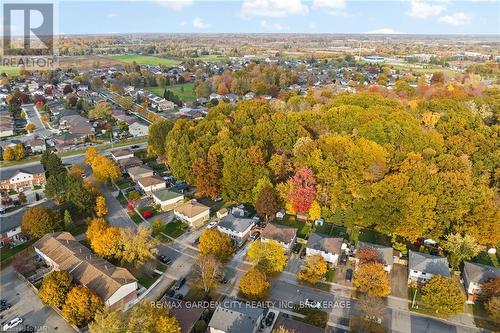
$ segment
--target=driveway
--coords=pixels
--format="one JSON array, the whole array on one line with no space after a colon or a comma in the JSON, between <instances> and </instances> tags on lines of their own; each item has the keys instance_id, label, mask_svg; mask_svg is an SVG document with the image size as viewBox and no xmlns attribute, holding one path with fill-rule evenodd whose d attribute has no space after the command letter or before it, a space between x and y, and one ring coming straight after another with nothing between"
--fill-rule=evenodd
<instances>
[{"instance_id":1,"label":"driveway","mask_svg":"<svg viewBox=\"0 0 500 333\"><path fill-rule=\"evenodd\" d=\"M19 330L25 325L30 325L36 328L41 332L58 332L71 333L76 331L59 315L51 308L43 305L35 292L24 282L18 278L11 265L6 267L3 267L0 273L1 298L13 305L11 309L2 312L0 316L2 323L16 317L20 317L24 320L23 324L12 329L13 332Z\"/></svg>"},{"instance_id":2,"label":"driveway","mask_svg":"<svg viewBox=\"0 0 500 333\"><path fill-rule=\"evenodd\" d=\"M116 226L122 228L131 228L135 230L137 226L132 220L125 209L121 205L111 192L108 190L106 186L101 186L101 189L105 197L108 209L108 214L106 218L110 223L111 225Z\"/></svg>"},{"instance_id":3,"label":"driveway","mask_svg":"<svg viewBox=\"0 0 500 333\"><path fill-rule=\"evenodd\" d=\"M391 294L396 297L405 298L408 296L408 267L400 264L393 264L391 274Z\"/></svg>"},{"instance_id":4,"label":"driveway","mask_svg":"<svg viewBox=\"0 0 500 333\"><path fill-rule=\"evenodd\" d=\"M38 115L35 109L33 104L26 104L21 106L26 115L29 122L34 124L36 127L34 134L35 134L41 137L45 136L49 136L52 135L52 131L46 129Z\"/></svg>"}]
</instances>

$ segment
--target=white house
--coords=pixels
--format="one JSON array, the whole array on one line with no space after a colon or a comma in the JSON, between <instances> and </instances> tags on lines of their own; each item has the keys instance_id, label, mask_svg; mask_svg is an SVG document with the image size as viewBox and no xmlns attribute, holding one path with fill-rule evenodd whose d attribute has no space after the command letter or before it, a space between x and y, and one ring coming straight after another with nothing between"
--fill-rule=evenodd
<instances>
[{"instance_id":1,"label":"white house","mask_svg":"<svg viewBox=\"0 0 500 333\"><path fill-rule=\"evenodd\" d=\"M134 137L138 137L147 136L148 134L148 126L144 124L138 122L134 122L128 126L128 130L131 136L132 135Z\"/></svg>"},{"instance_id":2,"label":"white house","mask_svg":"<svg viewBox=\"0 0 500 333\"><path fill-rule=\"evenodd\" d=\"M154 172L150 167L141 165L139 166L132 167L128 169L127 168L127 172L133 181L137 181L142 178L152 176L154 175Z\"/></svg>"},{"instance_id":3,"label":"white house","mask_svg":"<svg viewBox=\"0 0 500 333\"><path fill-rule=\"evenodd\" d=\"M335 266L337 265L339 257L342 253L343 247L345 247L344 243L342 238L338 238L322 235L316 233L312 233L309 237L306 246L306 256L315 255L319 255L323 257L325 261Z\"/></svg>"},{"instance_id":4,"label":"white house","mask_svg":"<svg viewBox=\"0 0 500 333\"><path fill-rule=\"evenodd\" d=\"M138 287L136 278L126 269L115 266L109 262L97 256L86 247L79 242L69 232L59 232L47 234L33 244L36 253L41 256L50 267L56 271L64 270L71 274L75 282L85 286L96 293L104 302L104 304L114 310L122 308L128 303L136 299L137 295L136 291Z\"/></svg>"},{"instance_id":5,"label":"white house","mask_svg":"<svg viewBox=\"0 0 500 333\"><path fill-rule=\"evenodd\" d=\"M167 189L162 190L153 192L152 195L153 199L156 204L160 205L163 211L167 211L171 210L182 203L183 203L185 197L181 194Z\"/></svg>"},{"instance_id":6,"label":"white house","mask_svg":"<svg viewBox=\"0 0 500 333\"><path fill-rule=\"evenodd\" d=\"M209 331L211 333L234 333L238 332L245 333L254 333L259 332L260 324L264 317L264 308L254 307L250 304L245 303L232 298L226 298L221 303L220 301L208 325Z\"/></svg>"},{"instance_id":7,"label":"white house","mask_svg":"<svg viewBox=\"0 0 500 333\"><path fill-rule=\"evenodd\" d=\"M409 268L408 283L416 282L420 283L424 283L428 281L432 276L437 275L448 277L450 276L449 268L449 264L447 258L443 257L426 254L424 253L416 252L409 250Z\"/></svg>"},{"instance_id":8,"label":"white house","mask_svg":"<svg viewBox=\"0 0 500 333\"><path fill-rule=\"evenodd\" d=\"M111 151L112 158L116 161L134 157L134 153L133 153L132 149L128 148L120 148Z\"/></svg>"},{"instance_id":9,"label":"white house","mask_svg":"<svg viewBox=\"0 0 500 333\"><path fill-rule=\"evenodd\" d=\"M489 280L500 277L500 268L497 268L485 265L469 262L464 262L463 273L463 279L465 288L467 292L467 303L474 303L476 296L480 294L483 283L487 282Z\"/></svg>"},{"instance_id":10,"label":"white house","mask_svg":"<svg viewBox=\"0 0 500 333\"><path fill-rule=\"evenodd\" d=\"M273 240L277 242L285 248L289 252L295 242L296 238L297 228L271 223L268 223L265 227L261 232L261 241L265 242L269 240Z\"/></svg>"},{"instance_id":11,"label":"white house","mask_svg":"<svg viewBox=\"0 0 500 333\"><path fill-rule=\"evenodd\" d=\"M236 216L231 213L224 217L219 223L217 227L219 231L228 235L234 240L237 246L241 246L244 242L244 241L248 239L250 235L250 231L257 221L253 219L245 217Z\"/></svg>"},{"instance_id":12,"label":"white house","mask_svg":"<svg viewBox=\"0 0 500 333\"><path fill-rule=\"evenodd\" d=\"M166 188L166 183L165 181L162 177L155 175L151 176L144 177L139 179L137 183L145 193L150 193L162 189Z\"/></svg>"},{"instance_id":13,"label":"white house","mask_svg":"<svg viewBox=\"0 0 500 333\"><path fill-rule=\"evenodd\" d=\"M203 225L210 217L210 208L200 203L195 200L191 200L174 208L174 215L182 221L188 224L190 228L197 228Z\"/></svg>"}]
</instances>

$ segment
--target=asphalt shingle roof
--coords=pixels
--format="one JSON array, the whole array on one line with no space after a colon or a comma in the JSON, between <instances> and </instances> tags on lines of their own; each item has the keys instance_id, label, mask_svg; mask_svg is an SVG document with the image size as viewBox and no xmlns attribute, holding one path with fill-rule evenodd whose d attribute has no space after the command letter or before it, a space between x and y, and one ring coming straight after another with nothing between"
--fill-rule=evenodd
<instances>
[{"instance_id":1,"label":"asphalt shingle roof","mask_svg":"<svg viewBox=\"0 0 500 333\"><path fill-rule=\"evenodd\" d=\"M450 277L449 266L447 258L416 252L409 250L409 269L422 272L427 273L434 275L441 275L446 277Z\"/></svg>"}]
</instances>

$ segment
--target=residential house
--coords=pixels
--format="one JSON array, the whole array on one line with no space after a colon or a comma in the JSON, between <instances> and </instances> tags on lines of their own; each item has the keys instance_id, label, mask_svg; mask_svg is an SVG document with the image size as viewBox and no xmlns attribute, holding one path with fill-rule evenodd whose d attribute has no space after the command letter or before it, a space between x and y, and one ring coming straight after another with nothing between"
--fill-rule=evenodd
<instances>
[{"instance_id":1,"label":"residential house","mask_svg":"<svg viewBox=\"0 0 500 333\"><path fill-rule=\"evenodd\" d=\"M0 137L6 137L14 135L14 131L13 120L11 115L7 110L0 112Z\"/></svg>"},{"instance_id":2,"label":"residential house","mask_svg":"<svg viewBox=\"0 0 500 333\"><path fill-rule=\"evenodd\" d=\"M124 172L129 169L133 167L141 166L143 165L143 161L139 158L134 156L130 157L126 157L122 159L120 159L116 161L122 171Z\"/></svg>"},{"instance_id":3,"label":"residential house","mask_svg":"<svg viewBox=\"0 0 500 333\"><path fill-rule=\"evenodd\" d=\"M75 145L81 144L85 142L86 137L79 135L67 132L66 132L59 135L53 137L53 140L58 151L63 151L67 150L71 148Z\"/></svg>"},{"instance_id":4,"label":"residential house","mask_svg":"<svg viewBox=\"0 0 500 333\"><path fill-rule=\"evenodd\" d=\"M264 309L256 307L253 307L249 304L230 298L225 298L217 307L209 323L208 328L210 333L254 333L258 332L262 320L264 316Z\"/></svg>"},{"instance_id":5,"label":"residential house","mask_svg":"<svg viewBox=\"0 0 500 333\"><path fill-rule=\"evenodd\" d=\"M316 233L312 233L309 237L306 246L306 256L315 255L319 255L323 257L325 261L335 266L337 265L339 257L342 253L343 247L345 247L343 238L333 237Z\"/></svg>"},{"instance_id":6,"label":"residential house","mask_svg":"<svg viewBox=\"0 0 500 333\"><path fill-rule=\"evenodd\" d=\"M111 155L114 160L117 161L125 159L134 157L134 153L132 149L130 148L120 148L111 151Z\"/></svg>"},{"instance_id":7,"label":"residential house","mask_svg":"<svg viewBox=\"0 0 500 333\"><path fill-rule=\"evenodd\" d=\"M273 240L277 242L283 246L287 251L290 251L296 239L297 228L272 223L268 223L265 227L261 232L261 241L265 242L269 240Z\"/></svg>"},{"instance_id":8,"label":"residential house","mask_svg":"<svg viewBox=\"0 0 500 333\"><path fill-rule=\"evenodd\" d=\"M44 139L37 137L33 137L33 138L27 141L26 144L30 149L32 153L41 153L45 151L46 149L46 144Z\"/></svg>"},{"instance_id":9,"label":"residential house","mask_svg":"<svg viewBox=\"0 0 500 333\"><path fill-rule=\"evenodd\" d=\"M219 219L221 219L228 215L228 211L227 208L223 208L219 209L216 213L216 217Z\"/></svg>"},{"instance_id":10,"label":"residential house","mask_svg":"<svg viewBox=\"0 0 500 333\"><path fill-rule=\"evenodd\" d=\"M165 296L162 300L164 305L170 307L169 313L174 316L177 320L179 324L180 328L180 333L188 333L195 332L194 327L196 323L202 315L205 309L200 306L194 306L188 301L181 300L175 299Z\"/></svg>"},{"instance_id":11,"label":"residential house","mask_svg":"<svg viewBox=\"0 0 500 333\"><path fill-rule=\"evenodd\" d=\"M72 115L65 115L59 118L59 125L60 129L67 130L72 134L78 137L82 138L83 142L86 138L94 136L94 130L87 119L77 114Z\"/></svg>"},{"instance_id":12,"label":"residential house","mask_svg":"<svg viewBox=\"0 0 500 333\"><path fill-rule=\"evenodd\" d=\"M162 177L155 175L151 176L144 177L139 179L137 183L145 193L151 193L151 192L166 188L166 183L165 181Z\"/></svg>"},{"instance_id":13,"label":"residential house","mask_svg":"<svg viewBox=\"0 0 500 333\"><path fill-rule=\"evenodd\" d=\"M114 310L121 308L126 304L136 299L137 281L133 275L126 269L115 266L104 259L97 256L86 247L79 242L69 232L57 232L47 234L37 241L33 246L37 254L41 256L50 267L56 271L64 270L71 274L75 282L85 286L96 293L103 300L104 304Z\"/></svg>"},{"instance_id":14,"label":"residential house","mask_svg":"<svg viewBox=\"0 0 500 333\"><path fill-rule=\"evenodd\" d=\"M210 216L210 208L200 203L195 200L191 200L180 205L174 208L174 215L179 219L189 225L190 228L198 228L204 224L208 220Z\"/></svg>"},{"instance_id":15,"label":"residential house","mask_svg":"<svg viewBox=\"0 0 500 333\"><path fill-rule=\"evenodd\" d=\"M251 230L257 221L251 218L239 216L232 213L226 216L221 220L217 226L218 230L230 236L238 247L240 246L249 238Z\"/></svg>"},{"instance_id":16,"label":"residential house","mask_svg":"<svg viewBox=\"0 0 500 333\"><path fill-rule=\"evenodd\" d=\"M381 262L384 266L384 269L388 272L392 271L392 267L394 259L394 251L392 247L376 244L364 242L360 241L359 243L358 241L358 251L367 248L372 248L376 250L379 254L379 258Z\"/></svg>"},{"instance_id":17,"label":"residential house","mask_svg":"<svg viewBox=\"0 0 500 333\"><path fill-rule=\"evenodd\" d=\"M148 126L144 124L138 122L134 122L128 126L128 132L134 137L138 137L147 136L148 134Z\"/></svg>"},{"instance_id":18,"label":"residential house","mask_svg":"<svg viewBox=\"0 0 500 333\"><path fill-rule=\"evenodd\" d=\"M447 277L450 277L449 264L447 258L413 251L409 250L409 270L408 283L416 282L419 283L424 283L428 281L431 277L435 275L439 275Z\"/></svg>"},{"instance_id":19,"label":"residential house","mask_svg":"<svg viewBox=\"0 0 500 333\"><path fill-rule=\"evenodd\" d=\"M175 104L172 102L165 99L163 99L159 101L157 105L158 110L163 111L171 110L175 108Z\"/></svg>"},{"instance_id":20,"label":"residential house","mask_svg":"<svg viewBox=\"0 0 500 333\"><path fill-rule=\"evenodd\" d=\"M467 303L474 303L476 297L480 294L482 285L487 281L496 278L500 277L500 268L497 268L481 264L469 262L464 262L463 273L463 278L464 284L467 294Z\"/></svg>"},{"instance_id":21,"label":"residential house","mask_svg":"<svg viewBox=\"0 0 500 333\"><path fill-rule=\"evenodd\" d=\"M319 327L308 324L304 322L293 319L287 316L280 312L275 322L273 327L275 330L281 328L285 328L288 332L305 333L324 333L325 331L324 329Z\"/></svg>"},{"instance_id":22,"label":"residential house","mask_svg":"<svg viewBox=\"0 0 500 333\"><path fill-rule=\"evenodd\" d=\"M182 204L184 200L184 196L182 194L166 189L156 191L151 194L155 203L161 206L162 211L169 211Z\"/></svg>"},{"instance_id":23,"label":"residential house","mask_svg":"<svg viewBox=\"0 0 500 333\"><path fill-rule=\"evenodd\" d=\"M27 166L17 169L8 169L0 171L0 189L9 189L18 191L27 188L33 188L36 186L43 186L46 184L45 171L41 164L36 164L31 166Z\"/></svg>"},{"instance_id":24,"label":"residential house","mask_svg":"<svg viewBox=\"0 0 500 333\"><path fill-rule=\"evenodd\" d=\"M127 169L127 172L132 180L136 182L140 179L145 177L149 177L154 175L154 171L149 167L147 166L142 165L133 167Z\"/></svg>"}]
</instances>

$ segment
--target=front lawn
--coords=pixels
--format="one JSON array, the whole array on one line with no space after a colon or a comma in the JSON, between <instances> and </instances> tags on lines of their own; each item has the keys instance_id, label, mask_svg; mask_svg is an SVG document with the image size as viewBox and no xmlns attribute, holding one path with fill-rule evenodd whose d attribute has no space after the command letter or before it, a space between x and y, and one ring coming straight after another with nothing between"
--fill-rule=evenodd
<instances>
[{"instance_id":1,"label":"front lawn","mask_svg":"<svg viewBox=\"0 0 500 333\"><path fill-rule=\"evenodd\" d=\"M330 268L325 275L325 278L327 282L333 282L333 280L335 276L335 270L334 268Z\"/></svg>"},{"instance_id":2,"label":"front lawn","mask_svg":"<svg viewBox=\"0 0 500 333\"><path fill-rule=\"evenodd\" d=\"M128 213L130 217L134 222L134 223L139 224L143 222L144 220L134 211Z\"/></svg>"},{"instance_id":3,"label":"front lawn","mask_svg":"<svg viewBox=\"0 0 500 333\"><path fill-rule=\"evenodd\" d=\"M307 238L312 229L311 224L310 222L306 222L298 221L295 216L290 215L286 214L284 218L282 220L278 219L273 220L277 224L289 226L293 227L298 229L297 233L297 237L302 238Z\"/></svg>"},{"instance_id":4,"label":"front lawn","mask_svg":"<svg viewBox=\"0 0 500 333\"><path fill-rule=\"evenodd\" d=\"M115 183L121 190L126 189L134 186L134 184L131 180L123 178L119 178Z\"/></svg>"},{"instance_id":5,"label":"front lawn","mask_svg":"<svg viewBox=\"0 0 500 333\"><path fill-rule=\"evenodd\" d=\"M149 211L153 214L149 217L146 218L150 218L154 216L158 215L159 212L155 206L146 206L138 209L138 210L144 217L144 212Z\"/></svg>"},{"instance_id":6,"label":"front lawn","mask_svg":"<svg viewBox=\"0 0 500 333\"><path fill-rule=\"evenodd\" d=\"M163 229L163 233L173 238L177 238L183 234L185 233L188 228L186 224L185 224L179 220L174 220L164 225Z\"/></svg>"},{"instance_id":7,"label":"front lawn","mask_svg":"<svg viewBox=\"0 0 500 333\"><path fill-rule=\"evenodd\" d=\"M128 205L128 201L127 199L121 191L120 192L116 199L119 201L122 206L126 206Z\"/></svg>"}]
</instances>

